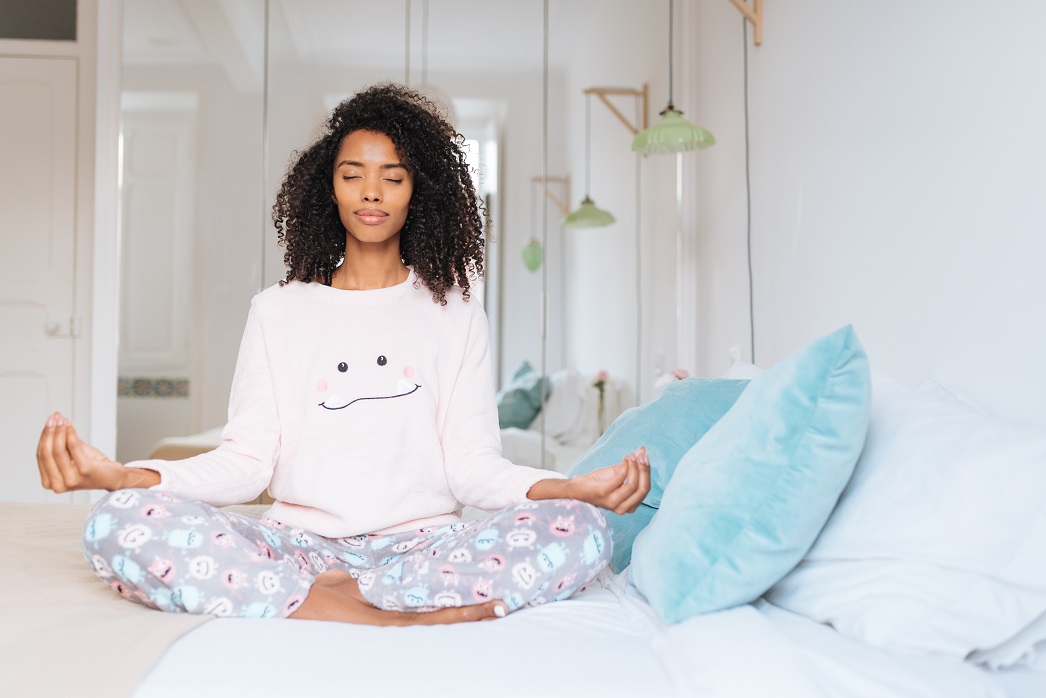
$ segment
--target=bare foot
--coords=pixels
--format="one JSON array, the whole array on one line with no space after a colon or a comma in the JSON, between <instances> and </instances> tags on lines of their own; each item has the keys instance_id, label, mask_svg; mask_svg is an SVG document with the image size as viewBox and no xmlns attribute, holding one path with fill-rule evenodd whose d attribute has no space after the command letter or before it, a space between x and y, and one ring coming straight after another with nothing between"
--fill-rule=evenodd
<instances>
[{"instance_id":1,"label":"bare foot","mask_svg":"<svg viewBox=\"0 0 1046 698\"><path fill-rule=\"evenodd\" d=\"M318 575L305 600L289 617L296 619L331 620L359 624L384 626L435 625L488 620L505 616L507 609L502 601L498 600L478 605L441 609L429 612L408 612L388 611L376 608L365 599L359 589L357 580L341 570L329 570Z\"/></svg>"}]
</instances>

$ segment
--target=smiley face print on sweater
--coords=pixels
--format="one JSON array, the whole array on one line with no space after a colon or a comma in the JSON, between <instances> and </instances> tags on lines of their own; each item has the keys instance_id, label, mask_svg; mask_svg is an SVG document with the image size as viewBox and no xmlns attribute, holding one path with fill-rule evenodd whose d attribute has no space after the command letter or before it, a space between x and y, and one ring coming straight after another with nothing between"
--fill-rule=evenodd
<instances>
[{"instance_id":1,"label":"smiley face print on sweater","mask_svg":"<svg viewBox=\"0 0 1046 698\"><path fill-rule=\"evenodd\" d=\"M411 365L381 353L373 352L374 356L352 360L347 357L339 361L330 361L329 365L323 366L316 384L316 390L320 397L319 407L331 411L342 410L367 401L403 398L416 393L422 387L415 381L416 371Z\"/></svg>"}]
</instances>

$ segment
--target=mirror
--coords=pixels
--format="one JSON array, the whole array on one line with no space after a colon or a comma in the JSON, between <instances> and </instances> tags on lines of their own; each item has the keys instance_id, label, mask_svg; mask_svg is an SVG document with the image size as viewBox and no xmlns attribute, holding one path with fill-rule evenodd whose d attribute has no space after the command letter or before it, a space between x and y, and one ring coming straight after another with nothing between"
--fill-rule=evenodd
<instances>
[{"instance_id":1,"label":"mirror","mask_svg":"<svg viewBox=\"0 0 1046 698\"><path fill-rule=\"evenodd\" d=\"M162 0L125 0L120 196L121 286L117 460L125 461L146 457L163 437L189 435L224 424L233 368L247 307L260 286L264 221L263 149L265 14L264 3L166 2Z\"/></svg>"},{"instance_id":2,"label":"mirror","mask_svg":"<svg viewBox=\"0 0 1046 698\"><path fill-rule=\"evenodd\" d=\"M249 298L283 277L283 257L268 213L293 152L305 146L332 107L362 87L383 80L406 81L449 103L477 170L477 188L486 203L490 222L485 288L476 293L490 318L492 359L499 384L506 385L526 360L561 398L555 409L542 410L526 434L503 434L507 457L530 464L543 459L541 431L574 434L554 466L563 471L598 435L594 378L601 369L610 373L605 422L637 400L652 398L653 368L669 370L674 318L642 319L638 310L671 307L674 286L675 161L636 158L627 147L632 135L601 105L591 107L591 182L585 181L584 88L610 84L638 87L650 82L652 105L664 96L667 58L659 55L666 19L641 2L624 3L611 14L595 0L559 0L549 3L547 106L544 94L544 3L477 0L408 0L375 4L358 0L333 4L306 0L220 2L125 0L122 210L122 286L118 460L147 458L161 439L167 439L167 457L182 457L201 447L191 439L212 430L202 443L217 444ZM560 219L588 193L613 212L618 222L606 228L565 230ZM531 272L522 252L532 238L542 239L542 220L545 226L541 265ZM627 98L617 108L640 119Z\"/></svg>"}]
</instances>

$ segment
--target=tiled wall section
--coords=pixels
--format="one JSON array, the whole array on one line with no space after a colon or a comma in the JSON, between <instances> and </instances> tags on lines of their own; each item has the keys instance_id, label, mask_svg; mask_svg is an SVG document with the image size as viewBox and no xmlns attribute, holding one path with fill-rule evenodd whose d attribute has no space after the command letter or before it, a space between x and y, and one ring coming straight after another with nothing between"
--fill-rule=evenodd
<instances>
[{"instance_id":1,"label":"tiled wall section","mask_svg":"<svg viewBox=\"0 0 1046 698\"><path fill-rule=\"evenodd\" d=\"M189 380L182 378L156 378L134 377L119 377L117 391L119 397L182 398L189 396Z\"/></svg>"}]
</instances>

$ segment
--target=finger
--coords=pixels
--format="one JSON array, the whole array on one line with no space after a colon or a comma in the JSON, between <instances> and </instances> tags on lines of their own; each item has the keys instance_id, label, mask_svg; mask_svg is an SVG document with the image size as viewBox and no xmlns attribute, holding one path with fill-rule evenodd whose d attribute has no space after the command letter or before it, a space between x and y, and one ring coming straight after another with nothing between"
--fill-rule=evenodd
<instances>
[{"instance_id":1,"label":"finger","mask_svg":"<svg viewBox=\"0 0 1046 698\"><path fill-rule=\"evenodd\" d=\"M66 436L67 450L78 474L82 476L89 474L92 464L88 454L84 448L85 444L76 431L75 426L69 423L66 432Z\"/></svg>"},{"instance_id":2,"label":"finger","mask_svg":"<svg viewBox=\"0 0 1046 698\"><path fill-rule=\"evenodd\" d=\"M604 508L619 513L625 513L621 509L621 504L634 493L638 482L638 466L633 455L628 455L623 459L622 464L626 466L626 472L624 480L621 484L606 496L604 504Z\"/></svg>"},{"instance_id":3,"label":"finger","mask_svg":"<svg viewBox=\"0 0 1046 698\"><path fill-rule=\"evenodd\" d=\"M644 452L637 460L638 468L637 485L636 490L632 495L622 502L620 508L623 509L623 513L631 513L635 511L649 492L650 486L650 469L649 462Z\"/></svg>"},{"instance_id":4,"label":"finger","mask_svg":"<svg viewBox=\"0 0 1046 698\"><path fill-rule=\"evenodd\" d=\"M628 461L629 469L626 481L619 491L620 499L616 509L617 513L625 513L628 511L627 502L631 500L639 489L640 483L640 468L638 459L634 456L629 456Z\"/></svg>"},{"instance_id":5,"label":"finger","mask_svg":"<svg viewBox=\"0 0 1046 698\"><path fill-rule=\"evenodd\" d=\"M96 463L89 450L76 431L75 426L69 423L66 430L66 436L67 450L77 478L75 485L81 488L85 483L94 479L97 471Z\"/></svg>"},{"instance_id":6,"label":"finger","mask_svg":"<svg viewBox=\"0 0 1046 698\"><path fill-rule=\"evenodd\" d=\"M38 443L37 456L38 468L40 472L42 486L47 489L51 489L54 479L51 472L57 469L53 459L52 452L54 427L57 415L53 412L46 421L41 433L40 439Z\"/></svg>"},{"instance_id":7,"label":"finger","mask_svg":"<svg viewBox=\"0 0 1046 698\"><path fill-rule=\"evenodd\" d=\"M55 430L53 454L64 489L69 490L73 489L79 484L80 476L69 452L67 437L69 422L63 417Z\"/></svg>"},{"instance_id":8,"label":"finger","mask_svg":"<svg viewBox=\"0 0 1046 698\"><path fill-rule=\"evenodd\" d=\"M596 481L596 494L606 504L626 483L628 476L628 467L627 460L630 456L626 456L620 463L600 469L606 472L606 476ZM616 498L612 500L616 503L618 501ZM610 507L604 504L604 508Z\"/></svg>"}]
</instances>

